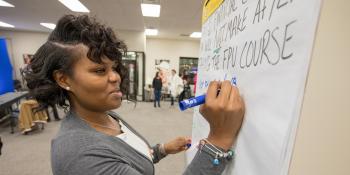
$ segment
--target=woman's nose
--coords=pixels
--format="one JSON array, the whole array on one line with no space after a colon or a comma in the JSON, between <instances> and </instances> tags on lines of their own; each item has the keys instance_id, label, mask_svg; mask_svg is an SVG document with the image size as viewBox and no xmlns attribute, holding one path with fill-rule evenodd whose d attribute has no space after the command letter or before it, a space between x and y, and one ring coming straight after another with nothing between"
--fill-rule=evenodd
<instances>
[{"instance_id":1,"label":"woman's nose","mask_svg":"<svg viewBox=\"0 0 350 175\"><path fill-rule=\"evenodd\" d=\"M109 75L109 81L112 82L120 82L121 80L121 78L118 72L114 71L111 71Z\"/></svg>"}]
</instances>

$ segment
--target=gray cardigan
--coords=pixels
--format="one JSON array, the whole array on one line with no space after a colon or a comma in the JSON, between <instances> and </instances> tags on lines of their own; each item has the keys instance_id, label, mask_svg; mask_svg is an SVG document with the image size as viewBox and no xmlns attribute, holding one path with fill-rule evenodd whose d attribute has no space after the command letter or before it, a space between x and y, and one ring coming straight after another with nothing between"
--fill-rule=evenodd
<instances>
[{"instance_id":1,"label":"gray cardigan","mask_svg":"<svg viewBox=\"0 0 350 175\"><path fill-rule=\"evenodd\" d=\"M134 149L122 140L116 137L111 136L98 132L82 120L73 112L69 112L66 118L62 121L60 129L56 138L52 140L51 151L51 161L53 173L55 175L115 175L119 174L132 175L154 175L154 168L153 163L157 162L165 156L160 153L158 146L153 147L154 151L154 159L151 160L141 153ZM215 166L211 163L213 159L212 155L201 152L197 152L197 154L184 173L186 175L192 175L201 174L206 175L221 174L228 161L222 161L221 165ZM117 120L121 120L126 126L149 145L149 143L137 132L115 113L108 113Z\"/></svg>"}]
</instances>

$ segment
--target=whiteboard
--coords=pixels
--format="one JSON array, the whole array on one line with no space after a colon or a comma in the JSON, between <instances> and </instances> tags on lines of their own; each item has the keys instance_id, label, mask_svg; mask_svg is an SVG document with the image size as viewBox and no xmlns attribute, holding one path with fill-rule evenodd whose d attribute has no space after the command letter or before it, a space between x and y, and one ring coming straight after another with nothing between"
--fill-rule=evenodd
<instances>
[{"instance_id":1,"label":"whiteboard","mask_svg":"<svg viewBox=\"0 0 350 175\"><path fill-rule=\"evenodd\" d=\"M245 119L235 147L236 155L234 160L226 169L224 174L243 175L273 175L288 174L288 170L297 126L303 100L304 90L308 72L314 39L321 4L321 0L226 0L203 22L196 95L205 94L210 81L215 80L236 80L237 85L246 103L246 110ZM193 144L198 143L200 139L208 137L209 126L199 113L199 108L194 109L192 136ZM197 147L192 147L187 153L187 163L191 161L197 151ZM211 0L214 4L221 0Z\"/></svg>"}]
</instances>

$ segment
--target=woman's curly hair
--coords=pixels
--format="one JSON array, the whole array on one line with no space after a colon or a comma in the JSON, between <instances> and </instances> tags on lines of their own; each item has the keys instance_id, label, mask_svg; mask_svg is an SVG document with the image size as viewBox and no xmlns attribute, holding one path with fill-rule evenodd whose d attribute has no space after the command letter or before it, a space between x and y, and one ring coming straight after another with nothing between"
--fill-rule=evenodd
<instances>
[{"instance_id":1,"label":"woman's curly hair","mask_svg":"<svg viewBox=\"0 0 350 175\"><path fill-rule=\"evenodd\" d=\"M99 23L93 18L86 15L79 16L69 15L64 15L58 22L56 27L49 36L47 42L42 45L34 55L30 65L31 71L25 75L25 78L32 97L36 99L40 104L40 108L43 108L57 104L66 109L69 105L68 103L67 105L68 95L67 91L59 86L54 79L53 75L55 71L60 71L68 75L72 75L72 68L74 64L81 56L81 45L85 45L88 49L87 56L90 60L96 63L102 63L101 57L105 56L118 64L117 71L120 75L122 81L120 86L122 93L127 93L128 87L128 78L127 69L121 64L122 56L126 54L127 48L123 41L122 41L116 37L112 29Z\"/></svg>"}]
</instances>

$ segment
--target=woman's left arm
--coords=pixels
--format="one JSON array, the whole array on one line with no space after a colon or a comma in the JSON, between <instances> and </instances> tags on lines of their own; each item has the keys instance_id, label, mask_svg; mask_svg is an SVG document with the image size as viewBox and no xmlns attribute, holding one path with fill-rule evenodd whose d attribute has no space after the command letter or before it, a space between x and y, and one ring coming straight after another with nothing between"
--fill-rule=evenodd
<instances>
[{"instance_id":1,"label":"woman's left arm","mask_svg":"<svg viewBox=\"0 0 350 175\"><path fill-rule=\"evenodd\" d=\"M152 147L153 163L158 163L158 162L169 154L175 154L188 149L190 145L191 141L191 139L187 137L178 137L164 144L158 144L153 147Z\"/></svg>"}]
</instances>

